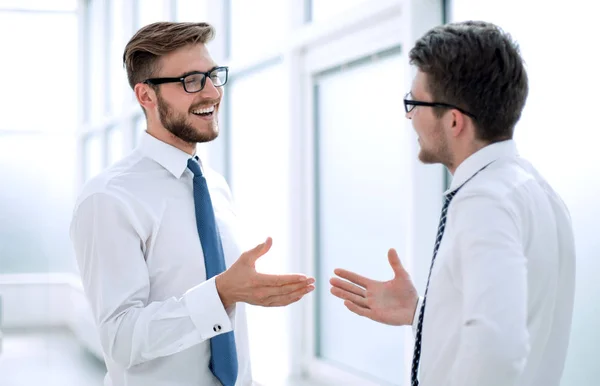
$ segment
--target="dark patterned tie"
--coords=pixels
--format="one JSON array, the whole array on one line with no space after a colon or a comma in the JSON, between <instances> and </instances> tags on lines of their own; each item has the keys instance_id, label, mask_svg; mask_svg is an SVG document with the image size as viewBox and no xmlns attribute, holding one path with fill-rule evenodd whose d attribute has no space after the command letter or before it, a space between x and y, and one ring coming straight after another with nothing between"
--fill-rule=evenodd
<instances>
[{"instance_id":1,"label":"dark patterned tie","mask_svg":"<svg viewBox=\"0 0 600 386\"><path fill-rule=\"evenodd\" d=\"M445 196L445 202L441 214L435 245L426 288L423 300L422 307L420 308L415 341L411 374L411 386L418 386L419 382L417 376L420 359L421 349L421 342L423 319L431 273L436 256L444 233L446 221L447 210L452 199L458 191L458 189Z\"/></svg>"},{"instance_id":2,"label":"dark patterned tie","mask_svg":"<svg viewBox=\"0 0 600 386\"><path fill-rule=\"evenodd\" d=\"M203 175L199 164L196 159L188 159L188 167L194 175L193 182L193 193L197 228L204 255L207 280L223 272L226 268L221 241L216 222L213 208L206 181ZM238 368L234 331L212 337L210 341L211 350L210 369L219 380L223 386L234 386L237 378Z\"/></svg>"},{"instance_id":3,"label":"dark patterned tie","mask_svg":"<svg viewBox=\"0 0 600 386\"><path fill-rule=\"evenodd\" d=\"M444 233L448 208L450 203L453 198L463 186L482 170L486 168L490 164L487 164L453 191L449 193L445 196L445 201L442 210L435 244L434 248L432 261L430 267L426 289L421 308L420 307L418 322L416 330L415 344L414 348L411 372L411 386L419 386L418 373L421 352L422 334L423 320L426 303L429 284L434 263Z\"/></svg>"}]
</instances>

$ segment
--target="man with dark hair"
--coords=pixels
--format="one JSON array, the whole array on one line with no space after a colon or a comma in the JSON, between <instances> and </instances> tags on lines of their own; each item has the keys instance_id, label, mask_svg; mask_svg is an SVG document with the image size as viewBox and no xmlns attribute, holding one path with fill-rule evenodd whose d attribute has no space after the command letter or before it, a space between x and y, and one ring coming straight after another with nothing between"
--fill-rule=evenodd
<instances>
[{"instance_id":1,"label":"man with dark hair","mask_svg":"<svg viewBox=\"0 0 600 386\"><path fill-rule=\"evenodd\" d=\"M105 385L118 386L200 385L207 386L248 386L252 384L245 316L243 303L265 306L285 306L297 301L314 289L314 279L301 275L268 275L255 272L255 261L270 249L271 238L251 250L241 253L236 231L237 223L229 188L224 178L203 164L196 154L196 143L214 140L219 132L217 115L228 75L228 68L215 64L205 45L214 37L214 28L205 23L179 23L161 22L146 26L137 32L126 46L123 58L130 84L146 116L147 128L139 146L133 152L86 184L76 203L71 226L71 236L86 295L100 333L100 339L108 371Z\"/></svg>"},{"instance_id":2,"label":"man with dark hair","mask_svg":"<svg viewBox=\"0 0 600 386\"><path fill-rule=\"evenodd\" d=\"M386 282L379 282L342 269L335 269L331 292L343 300L351 311L379 322L394 325L412 325L415 339L411 376L411 385L435 386L558 386L563 371L570 333L575 283L575 249L569 212L560 198L529 162L519 156L513 138L514 127L519 119L528 94L527 74L517 46L510 37L495 25L482 22L463 22L433 28L417 41L409 56L417 71L412 87L404 101L407 118L411 119L421 147L419 158L423 163L442 163L453 175L451 186L446 192L425 293L420 299L394 248L389 250L388 259L396 277Z\"/></svg>"}]
</instances>

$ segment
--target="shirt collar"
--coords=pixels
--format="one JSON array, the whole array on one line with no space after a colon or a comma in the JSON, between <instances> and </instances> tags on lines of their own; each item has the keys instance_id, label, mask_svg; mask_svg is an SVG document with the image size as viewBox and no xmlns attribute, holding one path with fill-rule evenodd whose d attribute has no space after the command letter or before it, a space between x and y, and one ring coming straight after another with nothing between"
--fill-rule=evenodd
<instances>
[{"instance_id":1,"label":"shirt collar","mask_svg":"<svg viewBox=\"0 0 600 386\"><path fill-rule=\"evenodd\" d=\"M447 194L453 191L459 187L483 168L502 157L515 157L519 155L514 140L511 139L493 143L484 147L471 155L458 166L455 172L449 189L443 194Z\"/></svg>"},{"instance_id":2,"label":"shirt collar","mask_svg":"<svg viewBox=\"0 0 600 386\"><path fill-rule=\"evenodd\" d=\"M144 132L141 139L140 144L141 151L147 156L162 166L177 178L181 177L187 168L188 160L193 156L152 136L146 132Z\"/></svg>"}]
</instances>

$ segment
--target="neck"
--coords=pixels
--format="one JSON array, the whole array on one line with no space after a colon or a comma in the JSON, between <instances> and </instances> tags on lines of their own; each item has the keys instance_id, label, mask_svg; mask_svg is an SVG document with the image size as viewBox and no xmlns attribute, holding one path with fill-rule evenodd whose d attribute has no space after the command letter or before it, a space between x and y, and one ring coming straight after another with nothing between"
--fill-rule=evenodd
<instances>
[{"instance_id":1,"label":"neck","mask_svg":"<svg viewBox=\"0 0 600 386\"><path fill-rule=\"evenodd\" d=\"M146 132L154 137L159 140L177 148L178 149L192 155L195 153L196 148L196 144L187 142L182 140L178 137L173 134L165 128L158 122L153 122L148 118L147 128Z\"/></svg>"},{"instance_id":2,"label":"neck","mask_svg":"<svg viewBox=\"0 0 600 386\"><path fill-rule=\"evenodd\" d=\"M489 144L489 143L478 140L476 140L463 146L458 145L458 148L453 151L453 158L451 162L446 166L451 174L453 175L458 167L468 158L475 153Z\"/></svg>"}]
</instances>

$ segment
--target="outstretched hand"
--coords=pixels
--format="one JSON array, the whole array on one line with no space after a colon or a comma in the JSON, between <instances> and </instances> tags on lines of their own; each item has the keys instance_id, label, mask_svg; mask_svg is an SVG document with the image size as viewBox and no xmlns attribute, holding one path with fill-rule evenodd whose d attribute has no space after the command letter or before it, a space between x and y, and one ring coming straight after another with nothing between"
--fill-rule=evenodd
<instances>
[{"instance_id":1,"label":"outstretched hand","mask_svg":"<svg viewBox=\"0 0 600 386\"><path fill-rule=\"evenodd\" d=\"M273 240L269 237L265 242L248 251L244 252L232 266L216 278L216 286L223 303L226 308L237 302L244 302L250 304L271 307L288 305L299 300L305 295L314 290L314 278L310 278L300 274L275 275L258 273L255 267L256 261L270 250Z\"/></svg>"},{"instance_id":2,"label":"outstretched hand","mask_svg":"<svg viewBox=\"0 0 600 386\"><path fill-rule=\"evenodd\" d=\"M412 323L418 300L418 295L409 275L403 267L395 250L391 248L388 252L388 259L394 273L394 278L386 282L372 280L352 272L341 269L334 270L335 274L341 278L333 277L330 281L332 294L341 299L345 300L344 304L350 311L378 322L391 325L408 325Z\"/></svg>"}]
</instances>

